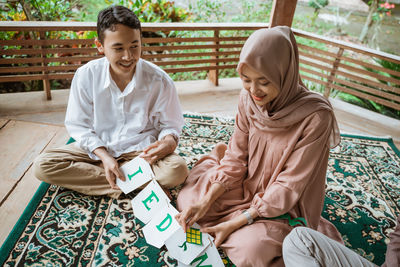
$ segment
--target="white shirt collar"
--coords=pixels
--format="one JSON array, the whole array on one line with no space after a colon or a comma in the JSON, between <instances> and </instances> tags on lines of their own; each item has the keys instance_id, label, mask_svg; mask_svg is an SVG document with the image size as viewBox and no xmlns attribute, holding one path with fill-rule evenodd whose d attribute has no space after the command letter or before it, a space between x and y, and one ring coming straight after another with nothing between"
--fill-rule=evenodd
<instances>
[{"instance_id":1,"label":"white shirt collar","mask_svg":"<svg viewBox=\"0 0 400 267\"><path fill-rule=\"evenodd\" d=\"M124 96L125 96L130 93L135 89L137 82L137 77L141 75L138 75L139 72L140 74L141 68L141 59L139 59L136 65L135 73L134 74L131 81L130 81L126 87L123 92L120 93ZM104 87L102 88L107 89L112 87L110 86L112 86L118 89L119 93L120 91L114 80L112 79L110 69L110 64L108 60L107 59L106 70L106 75L104 85Z\"/></svg>"}]
</instances>

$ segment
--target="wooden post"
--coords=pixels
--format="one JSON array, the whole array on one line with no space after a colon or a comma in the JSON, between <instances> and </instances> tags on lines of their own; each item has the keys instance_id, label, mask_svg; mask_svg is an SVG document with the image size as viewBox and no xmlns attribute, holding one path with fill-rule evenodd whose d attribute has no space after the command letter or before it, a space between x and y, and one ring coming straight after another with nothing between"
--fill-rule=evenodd
<instances>
[{"instance_id":1,"label":"wooden post","mask_svg":"<svg viewBox=\"0 0 400 267\"><path fill-rule=\"evenodd\" d=\"M47 47L46 45L40 45L42 62L41 64L43 68L42 74L46 75L45 76L45 78L41 81L43 81L43 85L47 100L51 100L51 91L50 82L48 78L46 78L48 73L47 67L47 63L46 58L47 57L46 52ZM45 32L41 31L40 32L40 40L45 40Z\"/></svg>"},{"instance_id":2,"label":"wooden post","mask_svg":"<svg viewBox=\"0 0 400 267\"><path fill-rule=\"evenodd\" d=\"M329 97L331 90L331 85L333 81L333 79L337 70L342 56L344 51L344 48L340 48L337 53L337 55L332 67L332 69L329 77L325 88L324 95L325 98L329 98Z\"/></svg>"},{"instance_id":3,"label":"wooden post","mask_svg":"<svg viewBox=\"0 0 400 267\"><path fill-rule=\"evenodd\" d=\"M209 70L208 75L208 79L216 86L220 85L219 84L218 75L218 70L217 68L214 70ZM219 45L219 30L214 30L214 37L216 38L216 42L215 40L214 44ZM218 53L219 49L218 47L216 48L211 50L216 53L218 55L210 57L213 59L217 59L219 58ZM218 66L218 62L214 63L211 63L211 66Z\"/></svg>"},{"instance_id":4,"label":"wooden post","mask_svg":"<svg viewBox=\"0 0 400 267\"><path fill-rule=\"evenodd\" d=\"M269 27L271 28L275 26L283 25L291 27L296 7L297 1L298 0L274 0L273 3L270 20L269 23Z\"/></svg>"}]
</instances>

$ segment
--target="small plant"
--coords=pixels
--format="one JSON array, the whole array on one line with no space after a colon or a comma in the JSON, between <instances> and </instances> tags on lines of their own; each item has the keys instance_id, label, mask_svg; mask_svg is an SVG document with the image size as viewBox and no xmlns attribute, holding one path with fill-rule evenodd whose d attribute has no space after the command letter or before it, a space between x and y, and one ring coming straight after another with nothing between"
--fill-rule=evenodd
<instances>
[{"instance_id":1,"label":"small plant","mask_svg":"<svg viewBox=\"0 0 400 267\"><path fill-rule=\"evenodd\" d=\"M317 17L318 17L320 10L329 4L329 0L310 0L308 3L309 6L313 8L314 8L314 13L312 19L312 24L314 24Z\"/></svg>"},{"instance_id":2,"label":"small plant","mask_svg":"<svg viewBox=\"0 0 400 267\"><path fill-rule=\"evenodd\" d=\"M375 40L376 42L377 35L380 29L381 24L385 16L391 16L392 8L393 10L395 6L394 4L390 4L387 2L382 3L378 0L371 0L368 2L369 8L369 13L360 35L358 39L362 42L366 41L367 34L372 26L375 25L371 39L371 41L373 44Z\"/></svg>"}]
</instances>

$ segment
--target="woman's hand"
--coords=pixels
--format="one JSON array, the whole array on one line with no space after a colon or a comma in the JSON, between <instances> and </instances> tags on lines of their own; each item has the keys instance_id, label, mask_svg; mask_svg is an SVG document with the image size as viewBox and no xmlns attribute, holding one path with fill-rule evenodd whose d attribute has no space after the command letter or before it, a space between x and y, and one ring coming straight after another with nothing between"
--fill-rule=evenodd
<instances>
[{"instance_id":1,"label":"woman's hand","mask_svg":"<svg viewBox=\"0 0 400 267\"><path fill-rule=\"evenodd\" d=\"M209 209L210 205L207 201L203 200L195 204L193 204L188 207L180 213L175 216L175 218L182 227L186 233L186 229L190 228L193 224L203 217Z\"/></svg>"},{"instance_id":2,"label":"woman's hand","mask_svg":"<svg viewBox=\"0 0 400 267\"><path fill-rule=\"evenodd\" d=\"M117 177L123 181L125 181L125 177L124 176L119 168L119 164L118 163L107 151L104 147L99 147L94 150L93 153L97 155L101 160L105 171L106 178L112 189L118 189L120 188L116 185L116 179Z\"/></svg>"},{"instance_id":3,"label":"woman's hand","mask_svg":"<svg viewBox=\"0 0 400 267\"><path fill-rule=\"evenodd\" d=\"M215 238L214 242L216 247L219 247L226 239L230 234L239 228L242 227L233 220L229 220L231 221L224 222L212 227L208 227L204 228L201 229L201 232L210 234L211 235Z\"/></svg>"},{"instance_id":4,"label":"woman's hand","mask_svg":"<svg viewBox=\"0 0 400 267\"><path fill-rule=\"evenodd\" d=\"M167 135L166 137L161 140L155 142L151 144L145 149L144 149L142 154L139 156L146 160L149 164L153 164L157 161L161 159L174 152L175 148L176 148L177 144L173 136L171 135Z\"/></svg>"},{"instance_id":5,"label":"woman's hand","mask_svg":"<svg viewBox=\"0 0 400 267\"><path fill-rule=\"evenodd\" d=\"M226 240L226 239L230 234L248 223L247 218L244 214L241 214L237 216L226 222L221 223L212 227L206 227L200 230L205 233L209 233L211 235L215 238L214 242L217 248L218 247ZM254 219L258 217L258 215L257 210L253 208L249 208L247 211L249 212L250 216Z\"/></svg>"},{"instance_id":6,"label":"woman's hand","mask_svg":"<svg viewBox=\"0 0 400 267\"><path fill-rule=\"evenodd\" d=\"M225 191L224 187L218 183L213 183L208 190L205 196L197 203L191 205L175 216L175 218L182 227L185 233L187 228L192 226L196 222L203 217L218 197L222 195Z\"/></svg>"}]
</instances>

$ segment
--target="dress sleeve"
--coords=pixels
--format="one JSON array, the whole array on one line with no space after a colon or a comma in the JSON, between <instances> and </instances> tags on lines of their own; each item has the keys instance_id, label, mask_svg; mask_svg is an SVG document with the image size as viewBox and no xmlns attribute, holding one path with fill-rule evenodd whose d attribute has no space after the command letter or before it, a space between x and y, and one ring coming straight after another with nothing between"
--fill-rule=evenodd
<instances>
[{"instance_id":1,"label":"dress sleeve","mask_svg":"<svg viewBox=\"0 0 400 267\"><path fill-rule=\"evenodd\" d=\"M400 266L400 215L397 219L397 225L394 232L393 232L389 235L390 241L387 247L386 256L386 260L383 266L391 267Z\"/></svg>"},{"instance_id":2,"label":"dress sleeve","mask_svg":"<svg viewBox=\"0 0 400 267\"><path fill-rule=\"evenodd\" d=\"M89 83L90 78L88 76L86 71L82 69L78 69L72 81L69 99L66 113L65 124L67 130L70 136L76 141L80 148L86 151L92 158L97 158L92 152L97 148L105 145L95 132L93 126L93 98L91 94Z\"/></svg>"},{"instance_id":3,"label":"dress sleeve","mask_svg":"<svg viewBox=\"0 0 400 267\"><path fill-rule=\"evenodd\" d=\"M238 110L236 117L234 131L230 140L224 156L216 170L216 175L211 176L210 181L213 183L220 183L225 189L227 191L241 184L247 173L248 159L248 147L249 125L245 110L246 106L246 92L242 91L240 95Z\"/></svg>"},{"instance_id":4,"label":"dress sleeve","mask_svg":"<svg viewBox=\"0 0 400 267\"><path fill-rule=\"evenodd\" d=\"M302 135L297 142L291 154L288 158L281 171L277 176L274 182L268 186L266 190L255 195L252 202L251 206L257 210L260 217L275 217L284 214L293 208L298 202L307 186L309 186L322 170L320 169L326 169L329 152L328 140L331 130L331 123L332 117L330 112L326 111L311 114L310 120L305 124Z\"/></svg>"}]
</instances>

